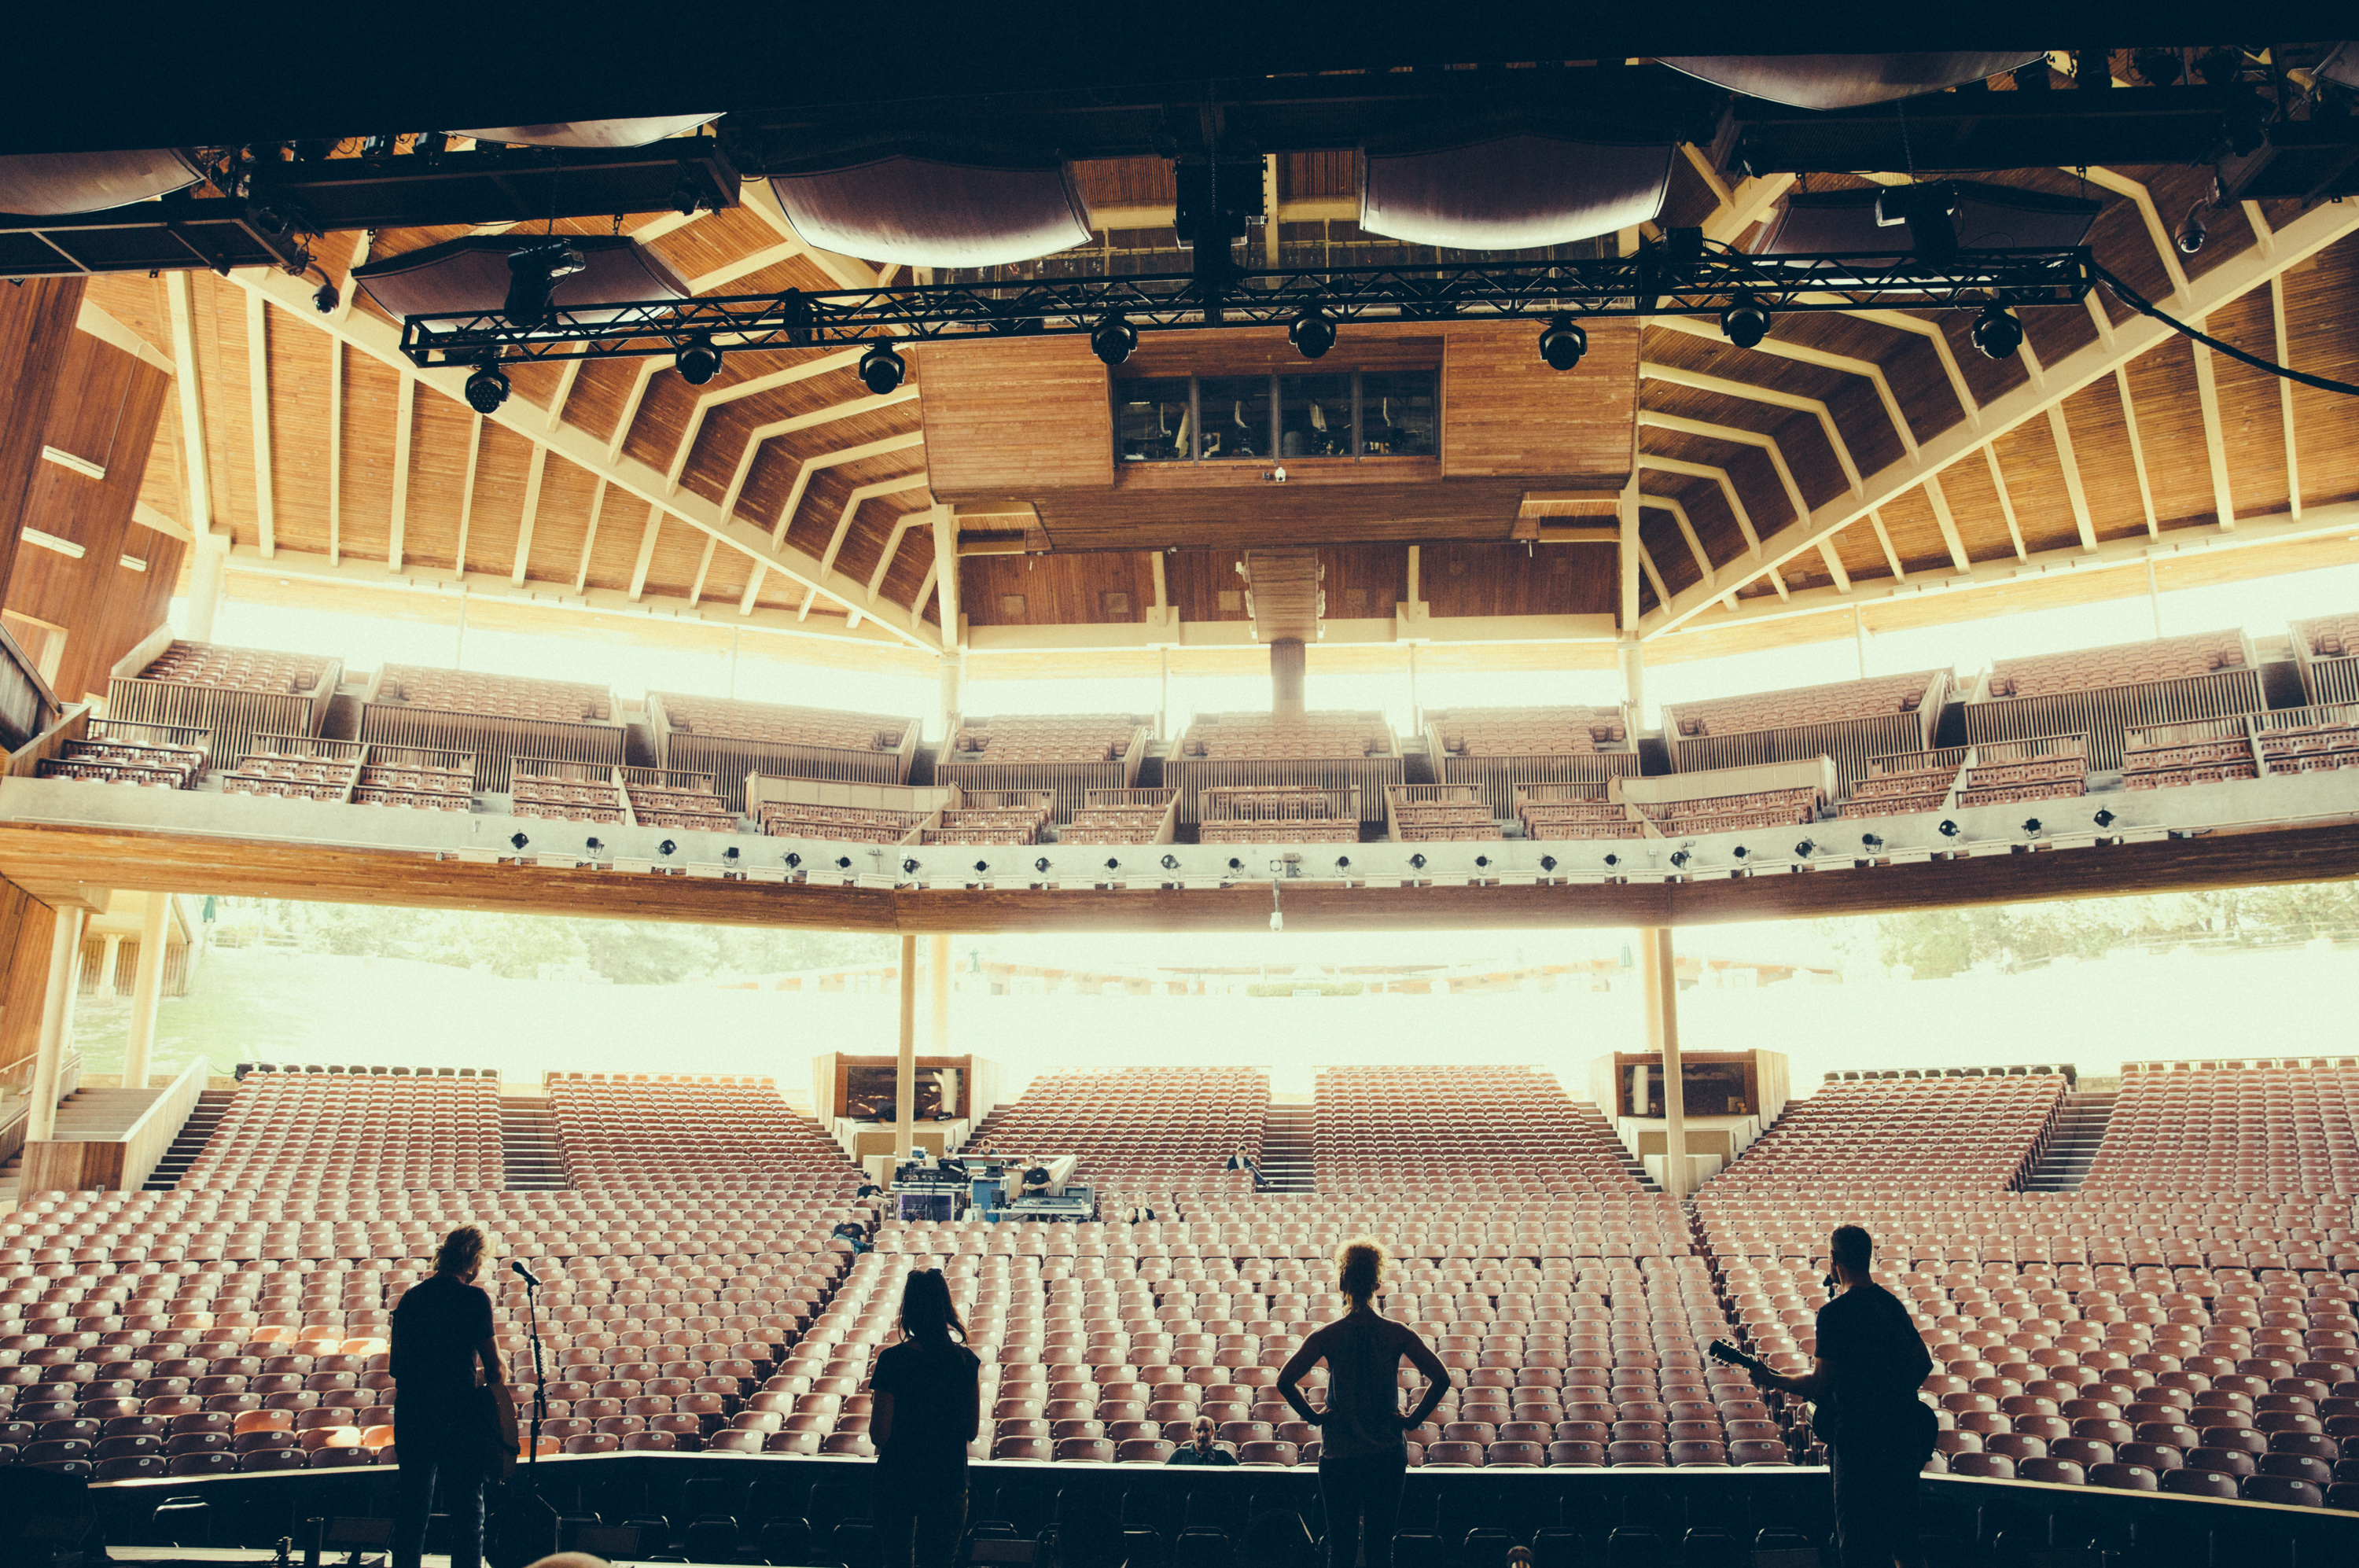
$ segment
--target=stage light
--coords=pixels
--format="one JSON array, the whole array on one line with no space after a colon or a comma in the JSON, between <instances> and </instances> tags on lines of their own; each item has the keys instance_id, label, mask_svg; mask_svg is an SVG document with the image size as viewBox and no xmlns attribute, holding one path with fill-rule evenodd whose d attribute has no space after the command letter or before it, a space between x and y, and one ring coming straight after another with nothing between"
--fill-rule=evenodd
<instances>
[{"instance_id":1,"label":"stage light","mask_svg":"<svg viewBox=\"0 0 2359 1568\"><path fill-rule=\"evenodd\" d=\"M1943 837L1957 837L1961 831L1957 823L1953 821L1945 819L1938 826L1938 830Z\"/></svg>"},{"instance_id":2,"label":"stage light","mask_svg":"<svg viewBox=\"0 0 2359 1568\"><path fill-rule=\"evenodd\" d=\"M585 850L593 855L602 851L604 846L599 838L592 836L585 840Z\"/></svg>"},{"instance_id":3,"label":"stage light","mask_svg":"<svg viewBox=\"0 0 2359 1568\"><path fill-rule=\"evenodd\" d=\"M919 862L913 858L907 858L902 862L901 869L905 876L914 876L919 868Z\"/></svg>"},{"instance_id":4,"label":"stage light","mask_svg":"<svg viewBox=\"0 0 2359 1568\"><path fill-rule=\"evenodd\" d=\"M1426 856L1420 853L1413 855L1410 858L1410 863L1413 868L1420 871L1424 869L1428 863Z\"/></svg>"},{"instance_id":5,"label":"stage light","mask_svg":"<svg viewBox=\"0 0 2359 1568\"><path fill-rule=\"evenodd\" d=\"M1746 858L1748 855L1748 849L1743 845L1737 845L1732 852L1734 858L1741 860Z\"/></svg>"},{"instance_id":6,"label":"stage light","mask_svg":"<svg viewBox=\"0 0 2359 1568\"><path fill-rule=\"evenodd\" d=\"M2035 817L2027 820L2021 826L2027 836L2037 838L2044 832L2042 821Z\"/></svg>"},{"instance_id":7,"label":"stage light","mask_svg":"<svg viewBox=\"0 0 2359 1568\"><path fill-rule=\"evenodd\" d=\"M507 261L512 278L501 312L513 326L528 330L549 325L556 285L562 279L582 271L587 265L582 252L566 240L560 239L510 254Z\"/></svg>"},{"instance_id":8,"label":"stage light","mask_svg":"<svg viewBox=\"0 0 2359 1568\"><path fill-rule=\"evenodd\" d=\"M1879 835L1873 833L1862 834L1862 845L1872 852L1880 850L1884 845L1884 841Z\"/></svg>"},{"instance_id":9,"label":"stage light","mask_svg":"<svg viewBox=\"0 0 2359 1568\"><path fill-rule=\"evenodd\" d=\"M1610 868L1619 865L1619 855L1609 854L1603 856L1603 864Z\"/></svg>"},{"instance_id":10,"label":"stage light","mask_svg":"<svg viewBox=\"0 0 2359 1568\"><path fill-rule=\"evenodd\" d=\"M510 393L510 381L500 368L495 359L486 358L468 378L464 385L464 397L475 413L487 416L495 413L506 401Z\"/></svg>"},{"instance_id":11,"label":"stage light","mask_svg":"<svg viewBox=\"0 0 2359 1568\"><path fill-rule=\"evenodd\" d=\"M1973 324L1970 336L1977 349L1991 360L2003 360L2014 357L2023 343L2024 333L2020 320L1999 305L1992 304L1984 309Z\"/></svg>"},{"instance_id":12,"label":"stage light","mask_svg":"<svg viewBox=\"0 0 2359 1568\"><path fill-rule=\"evenodd\" d=\"M797 853L789 852L783 858L783 864L790 869L799 868L802 863L800 855Z\"/></svg>"},{"instance_id":13,"label":"stage light","mask_svg":"<svg viewBox=\"0 0 2359 1568\"><path fill-rule=\"evenodd\" d=\"M1243 870L1241 859L1232 858L1227 863L1227 869L1232 872L1239 872Z\"/></svg>"},{"instance_id":14,"label":"stage light","mask_svg":"<svg viewBox=\"0 0 2359 1568\"><path fill-rule=\"evenodd\" d=\"M675 365L683 381L691 386L702 387L712 381L722 368L723 354L707 336L700 334L678 351Z\"/></svg>"},{"instance_id":15,"label":"stage light","mask_svg":"<svg viewBox=\"0 0 2359 1568\"><path fill-rule=\"evenodd\" d=\"M853 862L847 856L840 856L835 864L838 870L849 870L852 866Z\"/></svg>"},{"instance_id":16,"label":"stage light","mask_svg":"<svg viewBox=\"0 0 2359 1568\"><path fill-rule=\"evenodd\" d=\"M1816 846L1814 841L1806 839L1795 844L1794 852L1798 857L1806 858L1814 853Z\"/></svg>"},{"instance_id":17,"label":"stage light","mask_svg":"<svg viewBox=\"0 0 2359 1568\"><path fill-rule=\"evenodd\" d=\"M1120 366L1136 348L1138 340L1136 329L1118 311L1111 311L1100 319L1091 332L1090 341L1093 353L1108 367Z\"/></svg>"},{"instance_id":18,"label":"stage light","mask_svg":"<svg viewBox=\"0 0 2359 1568\"><path fill-rule=\"evenodd\" d=\"M859 362L858 372L861 379L872 393L881 397L899 388L906 375L906 362L889 343L879 342L871 346Z\"/></svg>"},{"instance_id":19,"label":"stage light","mask_svg":"<svg viewBox=\"0 0 2359 1568\"><path fill-rule=\"evenodd\" d=\"M321 314L331 314L336 310L340 302L340 294L332 281L323 282L312 297L315 309Z\"/></svg>"},{"instance_id":20,"label":"stage light","mask_svg":"<svg viewBox=\"0 0 2359 1568\"><path fill-rule=\"evenodd\" d=\"M1557 315L1540 335L1538 348L1541 358L1551 369L1561 372L1575 368L1585 354L1588 345L1586 331L1568 314Z\"/></svg>"},{"instance_id":21,"label":"stage light","mask_svg":"<svg viewBox=\"0 0 2359 1568\"><path fill-rule=\"evenodd\" d=\"M1553 855L1543 855L1539 863L1541 869L1545 872L1552 873L1559 864Z\"/></svg>"},{"instance_id":22,"label":"stage light","mask_svg":"<svg viewBox=\"0 0 2359 1568\"><path fill-rule=\"evenodd\" d=\"M1475 859L1475 864L1478 869L1486 869L1490 863L1488 857L1484 855L1478 855Z\"/></svg>"},{"instance_id":23,"label":"stage light","mask_svg":"<svg viewBox=\"0 0 2359 1568\"><path fill-rule=\"evenodd\" d=\"M973 866L973 869L979 875L986 874L989 869L987 862L978 860Z\"/></svg>"},{"instance_id":24,"label":"stage light","mask_svg":"<svg viewBox=\"0 0 2359 1568\"><path fill-rule=\"evenodd\" d=\"M1038 857L1034 863L1034 868L1037 873L1045 874L1049 870L1050 863L1047 857Z\"/></svg>"},{"instance_id":25,"label":"stage light","mask_svg":"<svg viewBox=\"0 0 2359 1568\"><path fill-rule=\"evenodd\" d=\"M518 832L512 836L509 842L514 849L520 853L527 848L530 841L524 833Z\"/></svg>"},{"instance_id":26,"label":"stage light","mask_svg":"<svg viewBox=\"0 0 2359 1568\"><path fill-rule=\"evenodd\" d=\"M1180 863L1175 855L1168 854L1160 857L1159 864L1160 867L1168 871L1174 871L1180 868Z\"/></svg>"},{"instance_id":27,"label":"stage light","mask_svg":"<svg viewBox=\"0 0 2359 1568\"><path fill-rule=\"evenodd\" d=\"M1724 336L1738 347L1748 349L1756 347L1767 334L1771 322L1770 312L1748 293L1737 297L1721 314L1720 325Z\"/></svg>"},{"instance_id":28,"label":"stage light","mask_svg":"<svg viewBox=\"0 0 2359 1568\"><path fill-rule=\"evenodd\" d=\"M659 855L668 857L675 854L678 846L674 841L667 839L659 844L658 847Z\"/></svg>"},{"instance_id":29,"label":"stage light","mask_svg":"<svg viewBox=\"0 0 2359 1568\"><path fill-rule=\"evenodd\" d=\"M2190 209L2173 233L2173 243L2182 255L2193 256L2202 249L2209 236L2200 216L2202 202L2199 201Z\"/></svg>"},{"instance_id":30,"label":"stage light","mask_svg":"<svg viewBox=\"0 0 2359 1568\"><path fill-rule=\"evenodd\" d=\"M1690 854L1685 850L1673 851L1669 859L1671 866L1675 868L1684 868L1691 859Z\"/></svg>"},{"instance_id":31,"label":"stage light","mask_svg":"<svg viewBox=\"0 0 2359 1568\"><path fill-rule=\"evenodd\" d=\"M422 157L430 163L439 161L448 148L450 137L446 132L420 132L414 139L412 150L415 155Z\"/></svg>"},{"instance_id":32,"label":"stage light","mask_svg":"<svg viewBox=\"0 0 2359 1568\"><path fill-rule=\"evenodd\" d=\"M1288 340L1304 358L1313 360L1322 357L1333 347L1337 334L1335 321L1320 305L1306 305L1294 318L1288 328Z\"/></svg>"},{"instance_id":33,"label":"stage light","mask_svg":"<svg viewBox=\"0 0 2359 1568\"><path fill-rule=\"evenodd\" d=\"M2108 828L2118 819L2110 810L2101 809L2093 819L2096 826L2103 830Z\"/></svg>"},{"instance_id":34,"label":"stage light","mask_svg":"<svg viewBox=\"0 0 2359 1568\"><path fill-rule=\"evenodd\" d=\"M738 859L741 852L738 847L733 845L724 849L723 854L724 860L733 862Z\"/></svg>"},{"instance_id":35,"label":"stage light","mask_svg":"<svg viewBox=\"0 0 2359 1568\"><path fill-rule=\"evenodd\" d=\"M1334 864L1338 869L1348 871L1351 865L1349 856L1338 856Z\"/></svg>"}]
</instances>

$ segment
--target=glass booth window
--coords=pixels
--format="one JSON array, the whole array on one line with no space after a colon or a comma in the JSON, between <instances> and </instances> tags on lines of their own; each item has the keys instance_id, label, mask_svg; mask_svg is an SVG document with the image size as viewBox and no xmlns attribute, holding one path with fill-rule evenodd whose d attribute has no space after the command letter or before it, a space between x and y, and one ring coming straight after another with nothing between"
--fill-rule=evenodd
<instances>
[{"instance_id":1,"label":"glass booth window","mask_svg":"<svg viewBox=\"0 0 2359 1568\"><path fill-rule=\"evenodd\" d=\"M1281 376L1280 380L1280 437L1278 455L1282 460L1315 457L1347 457L1353 456L1352 378L1347 375Z\"/></svg>"},{"instance_id":2,"label":"glass booth window","mask_svg":"<svg viewBox=\"0 0 2359 1568\"><path fill-rule=\"evenodd\" d=\"M1363 375L1361 378L1361 408L1364 452L1368 455L1432 455L1437 452L1435 373L1420 371Z\"/></svg>"},{"instance_id":3,"label":"glass booth window","mask_svg":"<svg viewBox=\"0 0 2359 1568\"><path fill-rule=\"evenodd\" d=\"M1120 458L1126 462L1186 461L1193 457L1190 379L1180 377L1117 382L1117 437Z\"/></svg>"},{"instance_id":4,"label":"glass booth window","mask_svg":"<svg viewBox=\"0 0 2359 1568\"><path fill-rule=\"evenodd\" d=\"M1199 410L1202 420L1201 456L1206 459L1268 458L1271 454L1271 377L1266 376L1204 378L1199 382Z\"/></svg>"}]
</instances>

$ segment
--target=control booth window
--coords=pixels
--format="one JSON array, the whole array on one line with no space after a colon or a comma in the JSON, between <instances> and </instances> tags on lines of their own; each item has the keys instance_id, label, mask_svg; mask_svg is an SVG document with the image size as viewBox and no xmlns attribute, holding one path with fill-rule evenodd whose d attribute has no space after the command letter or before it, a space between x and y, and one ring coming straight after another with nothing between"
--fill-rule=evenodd
<instances>
[{"instance_id":1,"label":"control booth window","mask_svg":"<svg viewBox=\"0 0 2359 1568\"><path fill-rule=\"evenodd\" d=\"M1438 373L1430 369L1388 372L1116 379L1113 391L1118 458L1123 462L1287 462L1395 456L1431 457L1438 454Z\"/></svg>"}]
</instances>

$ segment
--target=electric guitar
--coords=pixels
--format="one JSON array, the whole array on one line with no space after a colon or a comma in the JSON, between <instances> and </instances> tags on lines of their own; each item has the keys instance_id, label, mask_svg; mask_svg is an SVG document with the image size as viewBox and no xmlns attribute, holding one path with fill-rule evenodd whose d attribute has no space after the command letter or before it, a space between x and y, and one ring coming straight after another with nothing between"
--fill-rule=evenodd
<instances>
[{"instance_id":1,"label":"electric guitar","mask_svg":"<svg viewBox=\"0 0 2359 1568\"><path fill-rule=\"evenodd\" d=\"M1708 1347L1708 1355L1714 1360L1737 1367L1762 1377L1772 1377L1778 1376L1773 1368L1726 1341L1715 1340Z\"/></svg>"}]
</instances>

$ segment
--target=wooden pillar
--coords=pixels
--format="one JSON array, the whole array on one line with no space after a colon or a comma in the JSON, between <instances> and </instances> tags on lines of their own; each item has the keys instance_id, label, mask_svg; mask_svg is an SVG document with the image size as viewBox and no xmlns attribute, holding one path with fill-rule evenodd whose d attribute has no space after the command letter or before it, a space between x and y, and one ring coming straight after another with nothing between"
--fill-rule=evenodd
<instances>
[{"instance_id":1,"label":"wooden pillar","mask_svg":"<svg viewBox=\"0 0 2359 1568\"><path fill-rule=\"evenodd\" d=\"M1636 635L1625 633L1618 644L1618 652L1625 687L1625 698L1630 709L1630 725L1634 745L1637 731L1644 726L1644 672L1643 646Z\"/></svg>"},{"instance_id":2,"label":"wooden pillar","mask_svg":"<svg viewBox=\"0 0 2359 1568\"><path fill-rule=\"evenodd\" d=\"M149 893L147 898L135 972L132 1012L126 1041L122 1083L128 1088L147 1088L165 963L171 900L169 894Z\"/></svg>"},{"instance_id":3,"label":"wooden pillar","mask_svg":"<svg viewBox=\"0 0 2359 1568\"><path fill-rule=\"evenodd\" d=\"M1682 1071L1678 1032L1676 964L1672 930L1659 927L1641 930L1640 953L1648 1051L1659 1054L1664 1084L1665 1143L1663 1191L1675 1198L1688 1195L1688 1166L1685 1138Z\"/></svg>"},{"instance_id":4,"label":"wooden pillar","mask_svg":"<svg viewBox=\"0 0 2359 1568\"><path fill-rule=\"evenodd\" d=\"M930 1054L944 1055L950 1051L950 1029L951 937L946 933L928 937L927 954L927 973L929 1007L929 1049Z\"/></svg>"},{"instance_id":5,"label":"wooden pillar","mask_svg":"<svg viewBox=\"0 0 2359 1568\"><path fill-rule=\"evenodd\" d=\"M28 1143L50 1140L54 1134L56 1108L66 1041L66 993L71 977L71 956L79 942L82 921L82 910L49 910L50 947L35 1067L28 1100L26 1139ZM26 923L29 936L38 917L28 915Z\"/></svg>"},{"instance_id":6,"label":"wooden pillar","mask_svg":"<svg viewBox=\"0 0 2359 1568\"><path fill-rule=\"evenodd\" d=\"M897 1046L895 1141L896 1158L905 1160L914 1152L913 1114L916 1087L915 1048L917 936L907 933L900 938L898 1038Z\"/></svg>"},{"instance_id":7,"label":"wooden pillar","mask_svg":"<svg viewBox=\"0 0 2359 1568\"><path fill-rule=\"evenodd\" d=\"M111 932L103 936L103 953L97 993L103 998L114 999L121 996L115 981L122 939L120 933Z\"/></svg>"},{"instance_id":8,"label":"wooden pillar","mask_svg":"<svg viewBox=\"0 0 2359 1568\"><path fill-rule=\"evenodd\" d=\"M1280 638L1270 643L1270 664L1273 685L1273 713L1279 717L1300 717L1304 712L1304 680L1307 659L1305 646L1300 639Z\"/></svg>"},{"instance_id":9,"label":"wooden pillar","mask_svg":"<svg viewBox=\"0 0 2359 1568\"><path fill-rule=\"evenodd\" d=\"M224 588L226 548L201 538L190 547L189 585L183 631L190 641L207 642L213 640L215 618Z\"/></svg>"},{"instance_id":10,"label":"wooden pillar","mask_svg":"<svg viewBox=\"0 0 2359 1568\"><path fill-rule=\"evenodd\" d=\"M956 655L946 654L938 658L938 704L940 722L940 760L951 760L948 752L962 703L963 659Z\"/></svg>"}]
</instances>

